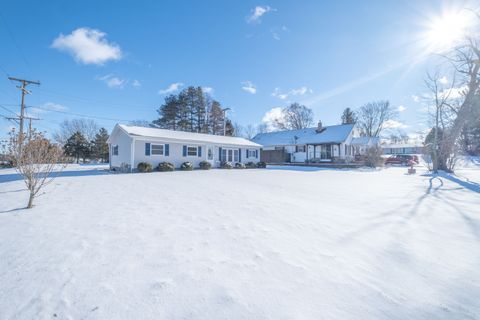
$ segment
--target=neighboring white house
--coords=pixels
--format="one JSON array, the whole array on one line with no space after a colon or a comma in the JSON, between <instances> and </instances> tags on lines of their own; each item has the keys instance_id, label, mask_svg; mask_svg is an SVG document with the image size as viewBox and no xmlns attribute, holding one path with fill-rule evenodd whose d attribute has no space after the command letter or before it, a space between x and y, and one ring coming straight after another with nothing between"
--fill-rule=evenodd
<instances>
[{"instance_id":1,"label":"neighboring white house","mask_svg":"<svg viewBox=\"0 0 480 320\"><path fill-rule=\"evenodd\" d=\"M340 159L347 161L353 160L358 155L363 155L366 149L379 144L379 138L363 137L359 137L354 125L352 124L327 126L323 127L320 121L316 128L308 128L297 130L292 130L264 133L258 134L251 140L262 145L262 161L269 162L292 162L323 161L327 162Z\"/></svg>"},{"instance_id":2,"label":"neighboring white house","mask_svg":"<svg viewBox=\"0 0 480 320\"><path fill-rule=\"evenodd\" d=\"M418 144L410 143L405 143L401 144L382 144L381 147L383 151L383 153L387 155L408 154L423 154L424 152L425 147L421 144L417 143Z\"/></svg>"},{"instance_id":3,"label":"neighboring white house","mask_svg":"<svg viewBox=\"0 0 480 320\"><path fill-rule=\"evenodd\" d=\"M172 163L177 167L187 161L198 167L201 161L209 161L213 167L219 167L220 163L226 161L234 163L239 162L243 163L259 161L261 145L242 138L160 129L132 126L117 124L114 128L108 140L110 155L110 169L120 168L132 171L136 168L140 162L148 162L154 167L163 161Z\"/></svg>"}]
</instances>

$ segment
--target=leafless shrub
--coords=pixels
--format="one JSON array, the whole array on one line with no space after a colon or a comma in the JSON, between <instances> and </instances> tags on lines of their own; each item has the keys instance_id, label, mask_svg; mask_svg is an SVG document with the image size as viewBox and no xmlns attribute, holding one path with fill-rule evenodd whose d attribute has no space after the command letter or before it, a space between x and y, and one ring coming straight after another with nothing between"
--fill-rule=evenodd
<instances>
[{"instance_id":1,"label":"leafless shrub","mask_svg":"<svg viewBox=\"0 0 480 320\"><path fill-rule=\"evenodd\" d=\"M34 199L38 196L43 187L51 183L56 176L53 171L63 169L64 165L61 162L63 155L62 149L56 145L52 144L42 133L33 130L27 140L20 134L13 131L10 133L9 152L16 168L17 172L21 174L29 192L29 198L27 208L32 208Z\"/></svg>"},{"instance_id":2,"label":"leafless shrub","mask_svg":"<svg viewBox=\"0 0 480 320\"><path fill-rule=\"evenodd\" d=\"M376 167L382 167L384 164L384 160L382 156L383 152L381 147L379 146L375 146L367 148L365 155L365 165L371 167L375 168Z\"/></svg>"}]
</instances>

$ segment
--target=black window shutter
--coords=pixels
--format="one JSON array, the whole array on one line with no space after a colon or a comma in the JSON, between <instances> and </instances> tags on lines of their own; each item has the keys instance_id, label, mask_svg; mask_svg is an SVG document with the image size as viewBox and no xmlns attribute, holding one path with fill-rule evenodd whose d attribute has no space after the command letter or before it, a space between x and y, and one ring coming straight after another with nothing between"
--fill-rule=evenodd
<instances>
[{"instance_id":1,"label":"black window shutter","mask_svg":"<svg viewBox=\"0 0 480 320\"><path fill-rule=\"evenodd\" d=\"M151 144L149 143L145 143L145 154L146 156L150 156L150 152Z\"/></svg>"},{"instance_id":2,"label":"black window shutter","mask_svg":"<svg viewBox=\"0 0 480 320\"><path fill-rule=\"evenodd\" d=\"M169 144L165 144L165 156L169 156Z\"/></svg>"}]
</instances>

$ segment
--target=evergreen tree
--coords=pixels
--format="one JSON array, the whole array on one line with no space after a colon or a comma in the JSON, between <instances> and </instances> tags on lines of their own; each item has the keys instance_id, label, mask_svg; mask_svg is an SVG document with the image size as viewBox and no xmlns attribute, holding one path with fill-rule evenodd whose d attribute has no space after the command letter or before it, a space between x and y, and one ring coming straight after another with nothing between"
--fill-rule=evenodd
<instances>
[{"instance_id":1,"label":"evergreen tree","mask_svg":"<svg viewBox=\"0 0 480 320\"><path fill-rule=\"evenodd\" d=\"M231 121L232 120L227 119L225 125L225 135L228 136L235 136L235 129Z\"/></svg>"},{"instance_id":2,"label":"evergreen tree","mask_svg":"<svg viewBox=\"0 0 480 320\"><path fill-rule=\"evenodd\" d=\"M66 143L64 146L64 151L67 156L74 157L74 158L78 164L81 156L84 162L89 153L90 149L90 145L86 138L81 132L77 131L71 137L67 139Z\"/></svg>"},{"instance_id":3,"label":"evergreen tree","mask_svg":"<svg viewBox=\"0 0 480 320\"><path fill-rule=\"evenodd\" d=\"M176 95L172 95L165 97L165 101L158 109L159 118L153 121L154 125L165 129L214 134L223 134L224 116L221 105L218 101L214 100L199 87L189 86Z\"/></svg>"},{"instance_id":4,"label":"evergreen tree","mask_svg":"<svg viewBox=\"0 0 480 320\"><path fill-rule=\"evenodd\" d=\"M175 95L170 95L165 98L164 104L156 111L159 113L160 117L159 119L152 121L155 125L161 128L175 130L177 129L177 124L179 120L179 115L180 103L179 98Z\"/></svg>"},{"instance_id":5,"label":"evergreen tree","mask_svg":"<svg viewBox=\"0 0 480 320\"><path fill-rule=\"evenodd\" d=\"M219 102L215 100L213 100L209 114L209 123L210 131L209 133L216 135L223 134L223 120L224 114L222 110L222 108Z\"/></svg>"},{"instance_id":6,"label":"evergreen tree","mask_svg":"<svg viewBox=\"0 0 480 320\"><path fill-rule=\"evenodd\" d=\"M349 108L346 108L343 112L341 119L342 124L355 124L357 121L357 117L354 111Z\"/></svg>"},{"instance_id":7,"label":"evergreen tree","mask_svg":"<svg viewBox=\"0 0 480 320\"><path fill-rule=\"evenodd\" d=\"M106 129L105 128L101 128L97 134L96 134L94 139L92 142L92 153L96 158L100 158L103 162L107 162L109 158L109 148L107 142L109 135Z\"/></svg>"}]
</instances>

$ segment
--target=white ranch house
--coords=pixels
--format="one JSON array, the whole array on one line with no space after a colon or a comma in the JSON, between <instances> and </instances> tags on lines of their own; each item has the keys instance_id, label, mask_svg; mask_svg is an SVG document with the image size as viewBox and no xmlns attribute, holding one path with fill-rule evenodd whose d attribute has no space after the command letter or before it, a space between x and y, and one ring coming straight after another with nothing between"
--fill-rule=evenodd
<instances>
[{"instance_id":1,"label":"white ranch house","mask_svg":"<svg viewBox=\"0 0 480 320\"><path fill-rule=\"evenodd\" d=\"M262 161L270 163L291 162L295 162L299 163L311 161L326 162L339 161L353 161L355 157L364 155L367 148L379 145L379 139L370 137L361 137L353 124L322 126L320 121L316 128L308 128L296 130L290 130L257 134L252 140L262 146Z\"/></svg>"},{"instance_id":2,"label":"white ranch house","mask_svg":"<svg viewBox=\"0 0 480 320\"><path fill-rule=\"evenodd\" d=\"M135 170L140 162L146 162L155 167L162 161L173 163L175 167L179 167L183 162L190 162L197 168L201 161L209 161L213 167L219 167L222 162L226 161L236 163L259 162L261 145L242 138L160 129L132 126L117 124L114 128L108 140L110 151L110 168L131 171Z\"/></svg>"}]
</instances>

